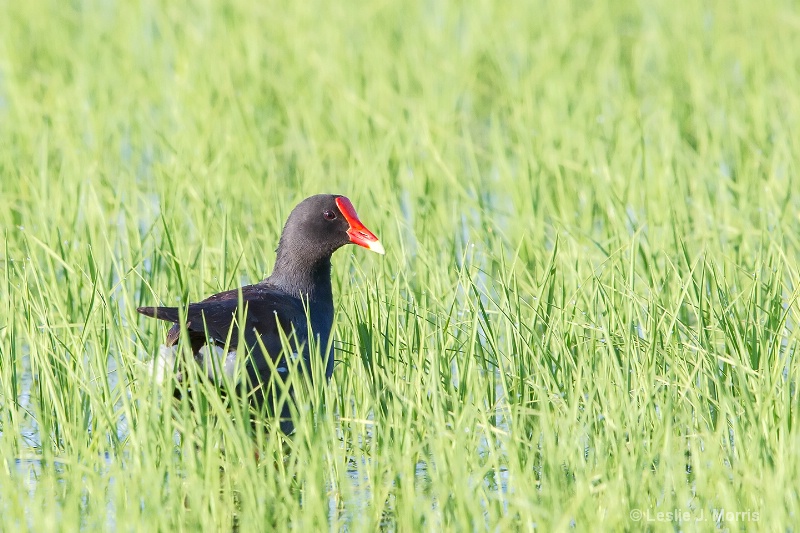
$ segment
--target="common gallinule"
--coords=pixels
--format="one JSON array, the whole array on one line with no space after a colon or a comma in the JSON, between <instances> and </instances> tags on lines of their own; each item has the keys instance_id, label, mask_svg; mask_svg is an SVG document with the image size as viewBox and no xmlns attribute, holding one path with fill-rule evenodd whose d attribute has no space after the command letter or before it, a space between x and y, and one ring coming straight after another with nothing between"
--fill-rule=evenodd
<instances>
[{"instance_id":1,"label":"common gallinule","mask_svg":"<svg viewBox=\"0 0 800 533\"><path fill-rule=\"evenodd\" d=\"M289 216L280 238L275 265L271 275L259 283L215 294L198 303L189 304L185 314L185 327L195 360L209 377L222 385L223 375L235 380L236 364L243 364L244 372L237 385L243 388L258 408L263 405L269 391L273 369L285 377L291 368L303 368L289 363L290 358L302 356L307 369L312 354L309 348L309 331L316 337L318 352L326 362L326 378L330 379L333 369L330 339L334 310L331 282L331 255L344 244L353 243L380 254L385 252L378 238L361 223L350 200L342 195L319 194L305 199L296 206ZM180 320L181 312L178 307L139 307L138 313L174 323L155 361L156 366L173 366L177 381L184 379L185 361L176 360L177 345L181 332ZM288 417L288 407L281 408L281 429L291 431L292 425ZM164 375L164 367L155 369L159 378ZM289 343L285 351L281 338L282 334ZM246 352L251 356L244 361L236 363ZM238 329L244 324L241 336ZM240 301L245 308L240 311ZM240 339L245 349L241 350Z\"/></svg>"}]
</instances>

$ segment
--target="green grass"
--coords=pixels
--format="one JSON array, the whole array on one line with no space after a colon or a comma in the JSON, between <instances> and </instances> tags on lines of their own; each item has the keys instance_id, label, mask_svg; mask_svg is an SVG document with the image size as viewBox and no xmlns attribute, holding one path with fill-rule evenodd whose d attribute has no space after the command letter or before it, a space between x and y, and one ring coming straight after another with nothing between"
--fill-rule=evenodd
<instances>
[{"instance_id":1,"label":"green grass","mask_svg":"<svg viewBox=\"0 0 800 533\"><path fill-rule=\"evenodd\" d=\"M350 530L654 530L791 530L800 518L800 432L798 428L800 233L800 9L791 1L513 2L153 2L5 0L0 9L0 531ZM257 462L247 426L210 389L196 412L160 399L143 365L158 349L166 328L135 313L136 305L185 302L262 277L270 271L282 222L297 201L319 191L346 194L388 248L384 259L351 246L335 255L337 365L330 387L301 393L296 435L259 434ZM748 513L715 520L718 511Z\"/></svg>"}]
</instances>

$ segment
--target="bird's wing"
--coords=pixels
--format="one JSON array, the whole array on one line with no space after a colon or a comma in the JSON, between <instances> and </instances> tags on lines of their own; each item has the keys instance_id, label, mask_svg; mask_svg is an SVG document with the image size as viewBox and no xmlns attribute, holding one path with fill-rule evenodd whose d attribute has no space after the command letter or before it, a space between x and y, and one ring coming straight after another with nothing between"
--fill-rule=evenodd
<instances>
[{"instance_id":1,"label":"bird's wing","mask_svg":"<svg viewBox=\"0 0 800 533\"><path fill-rule=\"evenodd\" d=\"M199 354L203 346L210 341L216 346L222 347L227 343L229 351L238 351L241 339L252 356L246 366L251 383L269 380L272 367L287 368L283 357L301 353L308 337L306 315L299 301L266 293L260 293L242 301L244 308L240 313L239 297L216 298L189 305L186 309L186 329L194 354ZM177 307L143 307L138 309L141 314L174 323L167 336L167 346L176 344L181 334L181 309ZM283 354L284 341L288 341L289 354Z\"/></svg>"}]
</instances>

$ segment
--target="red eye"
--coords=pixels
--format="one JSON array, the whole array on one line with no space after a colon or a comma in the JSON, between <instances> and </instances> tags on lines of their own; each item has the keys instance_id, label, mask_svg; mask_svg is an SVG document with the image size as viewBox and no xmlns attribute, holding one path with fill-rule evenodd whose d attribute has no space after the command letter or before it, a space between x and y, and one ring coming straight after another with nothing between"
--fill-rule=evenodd
<instances>
[{"instance_id":1,"label":"red eye","mask_svg":"<svg viewBox=\"0 0 800 533\"><path fill-rule=\"evenodd\" d=\"M323 211L323 215L326 220L333 220L337 218L335 213L329 210Z\"/></svg>"}]
</instances>

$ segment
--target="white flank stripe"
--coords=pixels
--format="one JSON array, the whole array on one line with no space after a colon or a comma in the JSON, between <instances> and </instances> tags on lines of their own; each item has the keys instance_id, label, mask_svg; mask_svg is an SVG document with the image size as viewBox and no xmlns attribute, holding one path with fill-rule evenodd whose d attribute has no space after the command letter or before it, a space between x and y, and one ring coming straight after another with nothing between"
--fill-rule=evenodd
<instances>
[{"instance_id":1,"label":"white flank stripe","mask_svg":"<svg viewBox=\"0 0 800 533\"><path fill-rule=\"evenodd\" d=\"M229 379L234 379L236 376L236 351L233 350L226 353L222 347L216 345L209 347L209 345L205 345L198 351L198 355L202 356L202 360L204 368L209 378L219 377L221 373Z\"/></svg>"},{"instance_id":2,"label":"white flank stripe","mask_svg":"<svg viewBox=\"0 0 800 533\"><path fill-rule=\"evenodd\" d=\"M150 361L149 366L150 373L154 376L155 383L162 384L172 372L173 374L177 351L178 346L169 346L161 345L159 348L159 354Z\"/></svg>"}]
</instances>

